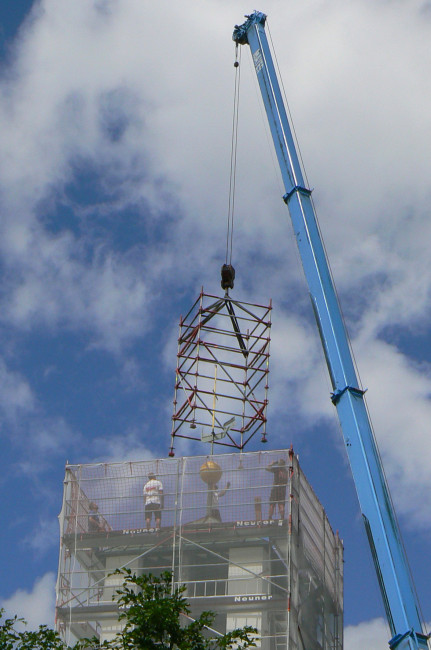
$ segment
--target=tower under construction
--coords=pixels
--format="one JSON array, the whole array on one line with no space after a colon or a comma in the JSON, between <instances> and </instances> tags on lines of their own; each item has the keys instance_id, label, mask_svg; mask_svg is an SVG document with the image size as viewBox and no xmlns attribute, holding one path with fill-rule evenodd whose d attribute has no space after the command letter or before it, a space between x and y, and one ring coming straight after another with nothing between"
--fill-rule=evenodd
<instances>
[{"instance_id":1,"label":"tower under construction","mask_svg":"<svg viewBox=\"0 0 431 650\"><path fill-rule=\"evenodd\" d=\"M146 573L157 575L171 570L175 586L185 585L192 617L210 609L217 615L213 627L220 634L247 624L258 629L257 647L268 650L341 650L343 622L343 552L341 540L332 530L324 510L307 480L292 449L202 456L168 458L135 462L70 465L66 467L63 502L60 518L61 542L57 590L56 626L66 642L95 635L103 642L121 631L115 594L123 579L113 572L125 566L137 574ZM159 523L145 511L144 488L149 480L160 482L164 488Z\"/></svg>"}]
</instances>

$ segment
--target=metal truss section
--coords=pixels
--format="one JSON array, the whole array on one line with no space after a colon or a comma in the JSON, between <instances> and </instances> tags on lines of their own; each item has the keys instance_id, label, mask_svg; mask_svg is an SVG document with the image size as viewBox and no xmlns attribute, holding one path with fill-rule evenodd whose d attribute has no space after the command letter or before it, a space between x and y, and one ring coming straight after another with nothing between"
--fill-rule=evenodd
<instances>
[{"instance_id":1,"label":"metal truss section","mask_svg":"<svg viewBox=\"0 0 431 650\"><path fill-rule=\"evenodd\" d=\"M214 443L242 450L256 433L260 432L262 442L266 442L266 413L268 401L268 381L270 348L271 304L265 306L233 300L227 293L222 297L206 294L202 292L186 316L180 320L170 456L174 455L175 436L209 443L212 451Z\"/></svg>"}]
</instances>

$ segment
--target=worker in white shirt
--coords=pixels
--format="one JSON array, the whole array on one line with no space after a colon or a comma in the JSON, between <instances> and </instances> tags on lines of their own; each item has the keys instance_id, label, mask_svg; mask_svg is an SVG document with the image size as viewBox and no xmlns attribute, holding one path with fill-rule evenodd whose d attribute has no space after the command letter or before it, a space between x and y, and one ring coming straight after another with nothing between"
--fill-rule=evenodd
<instances>
[{"instance_id":1,"label":"worker in white shirt","mask_svg":"<svg viewBox=\"0 0 431 650\"><path fill-rule=\"evenodd\" d=\"M164 506L163 484L156 476L153 472L150 472L148 476L148 480L143 489L145 510L146 527L149 531L153 514L154 512L155 524L156 530L160 528L161 522L161 512Z\"/></svg>"}]
</instances>

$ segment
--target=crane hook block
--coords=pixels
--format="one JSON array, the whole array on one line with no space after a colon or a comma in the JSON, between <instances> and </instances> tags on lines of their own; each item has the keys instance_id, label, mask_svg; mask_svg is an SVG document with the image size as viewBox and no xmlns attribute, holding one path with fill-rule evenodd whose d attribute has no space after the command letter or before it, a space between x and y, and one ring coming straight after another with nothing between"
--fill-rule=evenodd
<instances>
[{"instance_id":1,"label":"crane hook block","mask_svg":"<svg viewBox=\"0 0 431 650\"><path fill-rule=\"evenodd\" d=\"M221 270L221 286L223 290L233 289L234 285L235 274L235 270L233 266L229 264L223 264Z\"/></svg>"}]
</instances>

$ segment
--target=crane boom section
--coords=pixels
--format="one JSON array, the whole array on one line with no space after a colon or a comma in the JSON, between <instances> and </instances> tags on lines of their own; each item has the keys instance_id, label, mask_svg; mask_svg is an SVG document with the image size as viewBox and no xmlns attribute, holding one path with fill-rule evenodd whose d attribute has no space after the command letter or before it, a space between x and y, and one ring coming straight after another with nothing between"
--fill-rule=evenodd
<instances>
[{"instance_id":1,"label":"crane boom section","mask_svg":"<svg viewBox=\"0 0 431 650\"><path fill-rule=\"evenodd\" d=\"M423 631L419 609L381 461L364 398L364 392L360 386L348 338L318 225L310 190L306 186L265 32L265 13L253 12L242 25L234 27L233 40L240 44L249 44L285 188L284 200L288 207L304 270L333 388L332 401L336 407L362 512L390 628L393 635L389 647L403 650L420 650L428 648L427 639Z\"/></svg>"}]
</instances>

